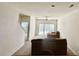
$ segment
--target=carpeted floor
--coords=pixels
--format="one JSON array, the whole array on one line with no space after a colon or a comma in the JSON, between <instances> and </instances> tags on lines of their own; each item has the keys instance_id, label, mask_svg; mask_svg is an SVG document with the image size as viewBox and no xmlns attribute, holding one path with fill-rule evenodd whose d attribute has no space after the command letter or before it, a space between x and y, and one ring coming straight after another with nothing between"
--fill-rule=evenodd
<instances>
[{"instance_id":1,"label":"carpeted floor","mask_svg":"<svg viewBox=\"0 0 79 59\"><path fill-rule=\"evenodd\" d=\"M12 55L13 56L31 56L31 42L30 41L26 41L23 47L18 50L17 52ZM75 56L75 53L74 55L70 49L67 49L67 56Z\"/></svg>"}]
</instances>

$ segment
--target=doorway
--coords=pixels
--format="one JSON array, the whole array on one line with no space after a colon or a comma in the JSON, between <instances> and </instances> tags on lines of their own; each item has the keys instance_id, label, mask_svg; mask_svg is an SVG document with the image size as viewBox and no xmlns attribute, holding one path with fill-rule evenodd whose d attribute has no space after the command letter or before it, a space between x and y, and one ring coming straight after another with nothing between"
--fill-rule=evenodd
<instances>
[{"instance_id":1,"label":"doorway","mask_svg":"<svg viewBox=\"0 0 79 59\"><path fill-rule=\"evenodd\" d=\"M29 40L29 35L30 23L30 16L24 15L25 14L21 14L19 15L20 19L20 25L23 30L25 33L25 41Z\"/></svg>"}]
</instances>

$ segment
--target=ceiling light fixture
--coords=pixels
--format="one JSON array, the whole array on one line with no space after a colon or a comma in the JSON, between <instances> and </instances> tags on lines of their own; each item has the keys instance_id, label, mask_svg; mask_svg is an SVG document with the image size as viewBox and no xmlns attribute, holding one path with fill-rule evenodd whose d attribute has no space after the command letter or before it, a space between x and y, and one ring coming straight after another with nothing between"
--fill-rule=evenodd
<instances>
[{"instance_id":1,"label":"ceiling light fixture","mask_svg":"<svg viewBox=\"0 0 79 59\"><path fill-rule=\"evenodd\" d=\"M72 4L68 7L70 8L74 6L74 4Z\"/></svg>"},{"instance_id":2,"label":"ceiling light fixture","mask_svg":"<svg viewBox=\"0 0 79 59\"><path fill-rule=\"evenodd\" d=\"M51 7L55 7L55 5L51 5Z\"/></svg>"}]
</instances>

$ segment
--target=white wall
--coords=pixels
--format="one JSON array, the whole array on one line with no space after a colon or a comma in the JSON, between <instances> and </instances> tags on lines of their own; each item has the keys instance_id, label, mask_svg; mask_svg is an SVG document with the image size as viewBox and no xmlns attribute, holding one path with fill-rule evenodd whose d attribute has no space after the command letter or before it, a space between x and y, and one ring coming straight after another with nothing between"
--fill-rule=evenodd
<instances>
[{"instance_id":1,"label":"white wall","mask_svg":"<svg viewBox=\"0 0 79 59\"><path fill-rule=\"evenodd\" d=\"M0 3L0 55L11 55L21 47L23 46L24 42L24 37L25 33L24 32L21 28L18 22L19 17L19 13L16 9L12 8L4 3Z\"/></svg>"},{"instance_id":2,"label":"white wall","mask_svg":"<svg viewBox=\"0 0 79 59\"><path fill-rule=\"evenodd\" d=\"M62 18L64 19L59 19L58 24L58 28L61 33L61 37L66 38L67 38L68 46L76 55L79 55L79 11L75 11L77 12L74 12L65 16L65 17Z\"/></svg>"},{"instance_id":3,"label":"white wall","mask_svg":"<svg viewBox=\"0 0 79 59\"><path fill-rule=\"evenodd\" d=\"M35 36L35 17L33 16L31 16L30 21L30 29L29 40L32 40Z\"/></svg>"}]
</instances>

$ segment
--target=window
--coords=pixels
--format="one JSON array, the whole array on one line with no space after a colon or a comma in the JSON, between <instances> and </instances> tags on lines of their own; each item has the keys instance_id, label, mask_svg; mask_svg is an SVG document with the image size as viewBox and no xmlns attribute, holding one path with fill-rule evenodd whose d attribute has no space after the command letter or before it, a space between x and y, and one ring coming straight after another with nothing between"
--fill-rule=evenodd
<instances>
[{"instance_id":1,"label":"window","mask_svg":"<svg viewBox=\"0 0 79 59\"><path fill-rule=\"evenodd\" d=\"M42 35L47 36L47 33L54 32L58 31L57 30L57 20L52 20L54 19L49 20L43 19L36 19L35 32L35 36L37 36Z\"/></svg>"},{"instance_id":2,"label":"window","mask_svg":"<svg viewBox=\"0 0 79 59\"><path fill-rule=\"evenodd\" d=\"M22 21L21 26L24 30L26 32L28 29L28 22L23 22Z\"/></svg>"},{"instance_id":3,"label":"window","mask_svg":"<svg viewBox=\"0 0 79 59\"><path fill-rule=\"evenodd\" d=\"M54 32L54 24L45 24L45 35L50 32Z\"/></svg>"},{"instance_id":4,"label":"window","mask_svg":"<svg viewBox=\"0 0 79 59\"><path fill-rule=\"evenodd\" d=\"M44 27L43 29L44 25L45 24L39 24L39 35L43 35L44 33Z\"/></svg>"},{"instance_id":5,"label":"window","mask_svg":"<svg viewBox=\"0 0 79 59\"><path fill-rule=\"evenodd\" d=\"M39 33L37 34L41 35L45 35L50 32L54 32L54 24L39 24Z\"/></svg>"}]
</instances>

